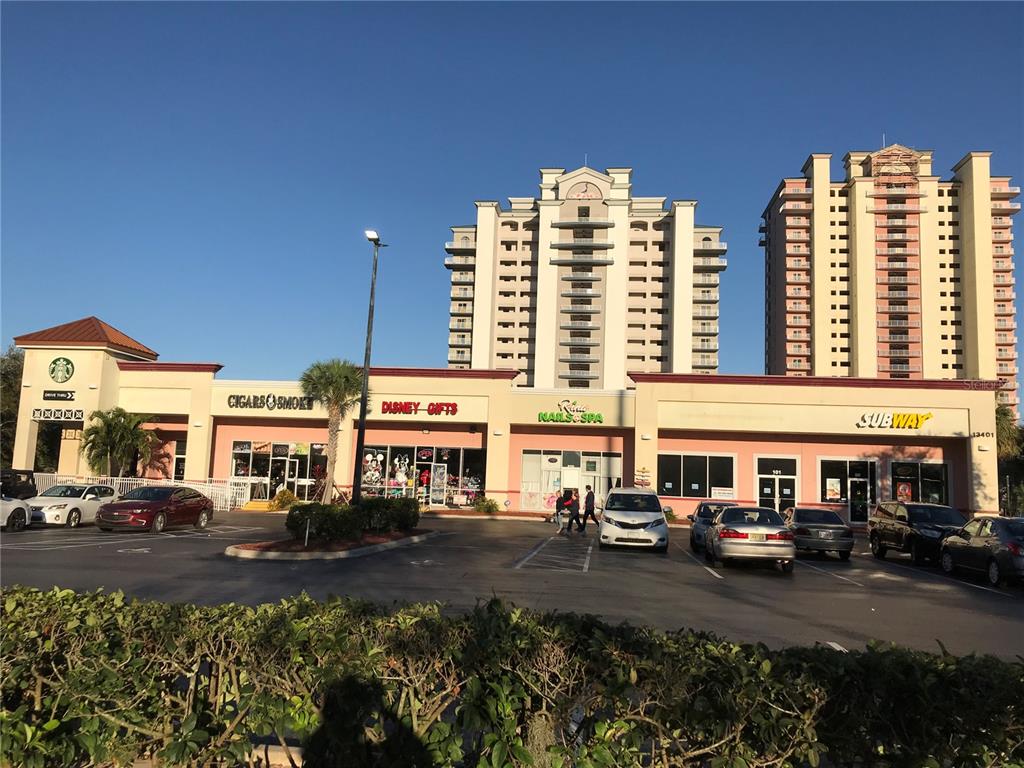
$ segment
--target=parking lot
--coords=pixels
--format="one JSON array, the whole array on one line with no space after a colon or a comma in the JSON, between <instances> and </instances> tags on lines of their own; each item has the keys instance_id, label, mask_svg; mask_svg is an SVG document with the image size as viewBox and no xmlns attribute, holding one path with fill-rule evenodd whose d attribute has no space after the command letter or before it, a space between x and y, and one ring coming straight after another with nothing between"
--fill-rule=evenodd
<instances>
[{"instance_id":1,"label":"parking lot","mask_svg":"<svg viewBox=\"0 0 1024 768\"><path fill-rule=\"evenodd\" d=\"M241 561L222 555L228 544L284 538L283 516L236 512L221 515L204 531L181 529L158 533L103 533L90 526L75 530L38 528L0 538L0 579L4 585L59 586L78 590L119 589L139 598L207 603L234 601L256 605L305 591L318 598L341 594L383 602L437 600L461 611L495 595L527 608L595 613L609 620L653 625L665 629L690 628L708 630L738 641L760 641L772 646L821 643L841 649L859 648L874 638L928 650L939 650L938 642L957 654L976 652L1011 657L1024 651L1024 588L991 589L979 578L948 578L935 567L917 568L899 554L878 562L860 539L849 562L802 555L792 576L764 566L711 567L688 550L686 530L674 529L668 554L598 549L593 525L585 537L555 538L553 527L539 522L438 519L424 518L422 526L442 534L423 543L360 558L309 562Z\"/></svg>"}]
</instances>

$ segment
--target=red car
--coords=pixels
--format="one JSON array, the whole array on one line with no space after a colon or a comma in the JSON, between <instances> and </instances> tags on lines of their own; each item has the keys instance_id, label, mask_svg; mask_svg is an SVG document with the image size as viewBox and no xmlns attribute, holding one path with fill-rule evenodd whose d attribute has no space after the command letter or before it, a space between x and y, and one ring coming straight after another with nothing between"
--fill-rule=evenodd
<instances>
[{"instance_id":1,"label":"red car","mask_svg":"<svg viewBox=\"0 0 1024 768\"><path fill-rule=\"evenodd\" d=\"M191 488L176 486L144 486L131 491L116 501L102 505L98 510L95 522L101 531L110 531L114 529L147 530L158 533L171 526L192 525L198 529L205 528L213 518L213 502L208 498Z\"/></svg>"}]
</instances>

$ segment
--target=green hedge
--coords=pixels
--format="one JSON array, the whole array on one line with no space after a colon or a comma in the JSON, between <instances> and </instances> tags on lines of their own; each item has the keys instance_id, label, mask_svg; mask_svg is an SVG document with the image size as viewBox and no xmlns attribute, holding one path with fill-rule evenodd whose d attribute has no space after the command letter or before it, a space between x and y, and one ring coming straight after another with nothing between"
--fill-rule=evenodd
<instances>
[{"instance_id":1,"label":"green hedge","mask_svg":"<svg viewBox=\"0 0 1024 768\"><path fill-rule=\"evenodd\" d=\"M349 599L319 603L304 596L254 608L231 604L213 607L126 601L122 594L84 594L16 588L3 591L1 763L19 766L127 765L137 756L156 755L167 765L242 764L251 756L253 740L303 745L308 766L691 766L705 768L772 766L1022 766L1024 665L986 657L939 655L881 646L846 654L819 647L769 651L765 646L732 644L707 634L608 625L590 616L539 614L490 602L465 615L447 616L438 605L414 605L393 612Z\"/></svg>"},{"instance_id":2,"label":"green hedge","mask_svg":"<svg viewBox=\"0 0 1024 768\"><path fill-rule=\"evenodd\" d=\"M385 533L393 530L410 531L418 525L420 516L418 500L409 498L366 497L357 505L325 505L318 503L296 505L289 510L285 524L288 531L296 538L304 538L308 519L310 538L331 541L355 538L365 531L376 533Z\"/></svg>"}]
</instances>

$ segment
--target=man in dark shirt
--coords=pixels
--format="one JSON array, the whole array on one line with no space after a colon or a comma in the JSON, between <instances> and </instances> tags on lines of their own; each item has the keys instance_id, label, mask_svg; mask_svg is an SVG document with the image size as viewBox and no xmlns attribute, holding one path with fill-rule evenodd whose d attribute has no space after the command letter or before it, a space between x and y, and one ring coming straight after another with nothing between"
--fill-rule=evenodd
<instances>
[{"instance_id":1,"label":"man in dark shirt","mask_svg":"<svg viewBox=\"0 0 1024 768\"><path fill-rule=\"evenodd\" d=\"M584 505L584 515L583 513L581 532L585 532L586 525L588 517L594 521L595 525L597 524L595 513L595 495L591 487L587 484Z\"/></svg>"}]
</instances>

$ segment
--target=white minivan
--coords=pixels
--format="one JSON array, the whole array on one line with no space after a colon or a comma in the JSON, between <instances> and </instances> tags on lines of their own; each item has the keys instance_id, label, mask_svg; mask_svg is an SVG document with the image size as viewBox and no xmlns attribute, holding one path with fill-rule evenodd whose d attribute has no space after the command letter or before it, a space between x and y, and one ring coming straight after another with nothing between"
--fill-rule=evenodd
<instances>
[{"instance_id":1,"label":"white minivan","mask_svg":"<svg viewBox=\"0 0 1024 768\"><path fill-rule=\"evenodd\" d=\"M668 551L668 529L666 514L672 511L670 507L662 507L656 493L648 488L613 488L606 497L599 532L599 545L602 549L608 546L647 547L659 552Z\"/></svg>"}]
</instances>

